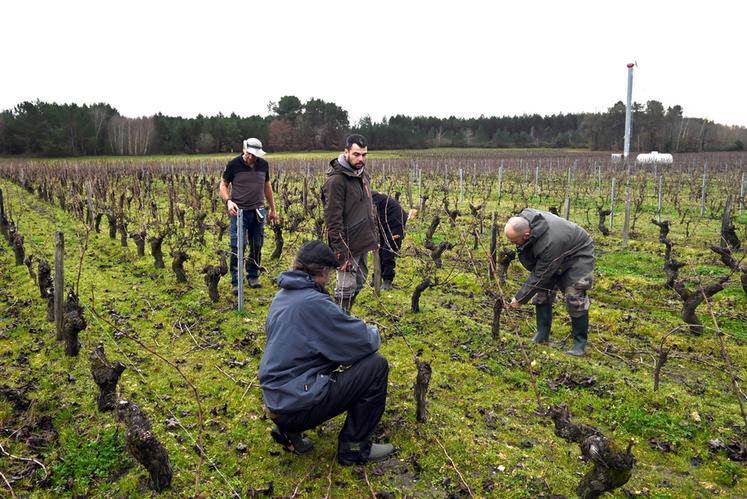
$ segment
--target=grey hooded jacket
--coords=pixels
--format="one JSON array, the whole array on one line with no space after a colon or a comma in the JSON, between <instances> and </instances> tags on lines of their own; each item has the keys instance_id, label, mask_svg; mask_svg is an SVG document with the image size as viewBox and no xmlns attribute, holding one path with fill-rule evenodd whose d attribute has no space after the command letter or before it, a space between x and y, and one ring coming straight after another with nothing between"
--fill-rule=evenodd
<instances>
[{"instance_id":1,"label":"grey hooded jacket","mask_svg":"<svg viewBox=\"0 0 747 499\"><path fill-rule=\"evenodd\" d=\"M329 375L340 366L352 364L376 351L380 344L380 337L377 329L361 320L346 314L318 284L306 272L295 270L281 273L277 281L281 289L272 301L266 323L266 348L260 364L259 377L265 405L271 412L280 414L298 411L315 405L326 395L330 379Z\"/></svg>"},{"instance_id":2,"label":"grey hooded jacket","mask_svg":"<svg viewBox=\"0 0 747 499\"><path fill-rule=\"evenodd\" d=\"M530 222L530 238L518 247L519 261L531 273L515 296L516 300L521 303L527 303L538 291L552 289L558 276L566 272L571 271L570 282L575 282L591 274L594 268L593 242L588 233L578 225L550 213L526 207L519 215Z\"/></svg>"}]
</instances>

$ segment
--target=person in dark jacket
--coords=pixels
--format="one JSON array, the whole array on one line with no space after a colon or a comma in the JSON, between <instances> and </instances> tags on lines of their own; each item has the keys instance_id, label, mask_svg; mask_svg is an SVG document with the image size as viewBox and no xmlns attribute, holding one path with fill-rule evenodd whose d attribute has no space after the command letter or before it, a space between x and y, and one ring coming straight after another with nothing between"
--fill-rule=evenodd
<instances>
[{"instance_id":1,"label":"person in dark jacket","mask_svg":"<svg viewBox=\"0 0 747 499\"><path fill-rule=\"evenodd\" d=\"M407 214L396 200L389 196L373 191L372 196L373 202L377 209L379 237L379 253L381 268L381 277L383 281L381 289L386 290L391 290L395 272L396 263L395 259L399 252L404 236L404 231L407 219Z\"/></svg>"},{"instance_id":2,"label":"person in dark jacket","mask_svg":"<svg viewBox=\"0 0 747 499\"><path fill-rule=\"evenodd\" d=\"M334 252L340 264L336 277L335 298L349 314L356 297L365 284L368 272L367 260L369 251L378 248L378 236L370 186L370 180L365 171L366 156L368 151L366 138L358 134L353 134L347 137L343 153L336 159L331 161L327 173L327 178L322 191L322 199L324 207L324 220L330 247Z\"/></svg>"},{"instance_id":3,"label":"person in dark jacket","mask_svg":"<svg viewBox=\"0 0 747 499\"><path fill-rule=\"evenodd\" d=\"M345 313L326 292L324 286L328 283L332 269L338 265L336 256L331 249L320 241L310 241L301 246L291 270L281 274L278 279L280 290L272 301L266 322L267 344L259 367L259 377L266 412L276 425L271 434L276 441L297 454L309 452L314 444L301 433L344 412L348 414L338 437L338 461L343 465L356 464L382 459L394 453L393 445L371 443L372 435L385 409L388 377L388 362L377 352L381 337L375 327Z\"/></svg>"},{"instance_id":4,"label":"person in dark jacket","mask_svg":"<svg viewBox=\"0 0 747 499\"><path fill-rule=\"evenodd\" d=\"M566 353L577 356L584 356L588 333L588 312L590 304L587 292L593 284L594 258L592 239L584 229L574 223L547 212L526 208L517 216L509 219L504 231L508 239L518 246L519 261L531 273L510 303L510 307L516 309L531 299L536 309L537 332L533 341L546 344L549 340L552 320L552 305L558 288L563 291L572 325L573 347Z\"/></svg>"}]
</instances>

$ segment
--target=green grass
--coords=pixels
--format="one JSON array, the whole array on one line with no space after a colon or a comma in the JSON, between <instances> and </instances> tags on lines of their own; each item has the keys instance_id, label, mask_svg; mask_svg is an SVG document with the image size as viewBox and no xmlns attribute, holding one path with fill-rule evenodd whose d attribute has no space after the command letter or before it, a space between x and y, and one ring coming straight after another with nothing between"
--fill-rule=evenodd
<instances>
[{"instance_id":1,"label":"green grass","mask_svg":"<svg viewBox=\"0 0 747 499\"><path fill-rule=\"evenodd\" d=\"M126 249L103 233L91 234L81 276L80 292L89 326L81 335L82 348L79 358L65 357L38 291L25 266L17 267L4 239L0 245L0 315L0 382L16 388L32 381L28 394L33 407L22 413L0 398L0 444L15 456L34 456L46 464L51 477L43 483L41 470L12 484L18 497L147 497L146 471L123 451L124 427L109 413L98 413L87 354L101 341L109 358L126 364L119 386L122 396L140 405L151 420L154 433L168 451L174 471L173 487L162 497L192 496L198 459L192 444L198 430L197 406L191 389L176 371L109 326L111 321L177 365L200 392L205 421L204 448L211 461L202 465L200 491L211 497L226 497L235 489L243 497L272 483L274 496L365 497L373 491L413 497L465 496L462 476L477 497L571 496L588 465L578 460L579 447L555 436L550 418L539 415L527 361L533 361L542 404L567 404L579 422L594 425L622 447L633 439L637 466L626 488L656 497L703 497L716 491L721 497L745 497L747 488L744 465L708 450L709 439L743 439L742 422L714 334L694 337L683 331L671 335L665 344L677 346L662 370L660 391L653 392L653 365L662 337L682 324L679 298L665 287L658 231L643 215L628 249L622 248L619 225L605 238L591 225L599 257L592 299L589 355L582 359L569 358L561 341L571 330L561 294L556 302L551 345L539 347L529 341L535 331L531 305L502 316L500 338L491 336L492 301L485 289L511 297L527 274L515 261L501 287L487 279L485 234L478 250L472 250L471 228L478 226L463 202L456 229L443 218L434 238L458 244L444 254L444 268L436 270L421 249L424 233L441 204L436 198L423 215L409 224L393 290L376 297L370 288L364 289L353 311L379 326L383 336L382 352L390 362L388 405L376 437L396 444L400 453L390 462L361 469L340 467L334 460L341 416L308 433L317 445L310 455L295 457L280 451L268 435L272 423L264 418L256 374L264 345L264 320L275 289L268 279L289 267L293 253L313 230L308 219L296 234L286 234L286 247L279 261L264 259L263 289L248 290L245 311L237 313L227 278L220 282L221 301L210 302L199 270L215 262L214 250L228 245L207 232L205 248L190 248L187 284L176 284L165 245L167 269L154 270L151 257L138 258L131 242ZM76 280L83 232L81 222L58 207L35 201L17 186L0 179L0 185L25 236L27 252L52 260L51 234L60 227L66 234L66 281ZM672 226L676 258L688 263L682 277L709 280L728 273L707 248L720 221L703 220L686 239L682 224ZM745 342L747 298L735 278L713 300L713 307L737 373L747 372ZM416 357L433 362L427 422L416 422L413 395ZM5 438L18 427L36 435L35 426L44 415L51 415L56 435L36 456L23 439ZM428 274L442 284L424 291L417 315L409 310L412 290ZM558 387L556 380L565 375L595 378L590 388ZM497 211L499 224L517 201L505 196L500 206L492 198L485 211ZM18 475L26 463L0 459L0 467ZM648 440L672 444L673 453L654 449ZM706 305L697 310L704 324L712 323ZM264 256L272 251L272 234L267 230ZM175 416L184 427L167 428L166 421ZM586 226L582 209L574 206L574 216ZM239 442L249 447L245 454L236 450ZM333 152L319 152L319 159L332 157ZM703 460L697 467L690 460L697 455Z\"/></svg>"},{"instance_id":2,"label":"green grass","mask_svg":"<svg viewBox=\"0 0 747 499\"><path fill-rule=\"evenodd\" d=\"M85 492L92 482L121 474L133 465L132 461L126 458L124 435L121 429L109 427L96 436L86 435L79 435L70 430L63 431L60 437L59 462L50 470L53 487L58 493L67 490L74 492Z\"/></svg>"}]
</instances>

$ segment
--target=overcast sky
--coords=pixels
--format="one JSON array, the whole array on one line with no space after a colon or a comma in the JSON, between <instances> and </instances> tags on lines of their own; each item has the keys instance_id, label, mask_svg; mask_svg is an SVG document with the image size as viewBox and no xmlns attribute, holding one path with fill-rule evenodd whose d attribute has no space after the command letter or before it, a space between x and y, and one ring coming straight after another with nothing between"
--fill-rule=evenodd
<instances>
[{"instance_id":1,"label":"overcast sky","mask_svg":"<svg viewBox=\"0 0 747 499\"><path fill-rule=\"evenodd\" d=\"M2 52L0 79L0 110L9 109L25 100L85 104L107 102L129 117L161 113L186 117L217 114L267 115L267 103L288 94L334 102L349 112L352 122L367 114L376 120L395 114L468 117L603 111L619 100L625 101L628 62L637 61L633 93L634 101L661 100L665 106L682 105L686 116L703 117L725 124L747 126L746 1L659 2L655 0L618 2L565 0L512 2L459 0L450 2L405 0L364 2L342 1L149 1L5 0L0 2L0 45Z\"/></svg>"}]
</instances>

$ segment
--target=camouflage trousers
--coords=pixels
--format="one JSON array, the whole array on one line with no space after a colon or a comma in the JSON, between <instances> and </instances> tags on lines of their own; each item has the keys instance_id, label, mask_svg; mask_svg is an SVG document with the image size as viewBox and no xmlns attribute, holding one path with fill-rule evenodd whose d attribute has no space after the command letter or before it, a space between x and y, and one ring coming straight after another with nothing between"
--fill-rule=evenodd
<instances>
[{"instance_id":1,"label":"camouflage trousers","mask_svg":"<svg viewBox=\"0 0 747 499\"><path fill-rule=\"evenodd\" d=\"M562 291L564 295L568 312L571 318L580 317L588 313L590 302L587 292L592 286L593 282L593 272L582 275L572 272L572 268L567 271L559 274L550 287L550 289L538 291L532 299L534 305L552 304L555 300L558 288Z\"/></svg>"}]
</instances>

